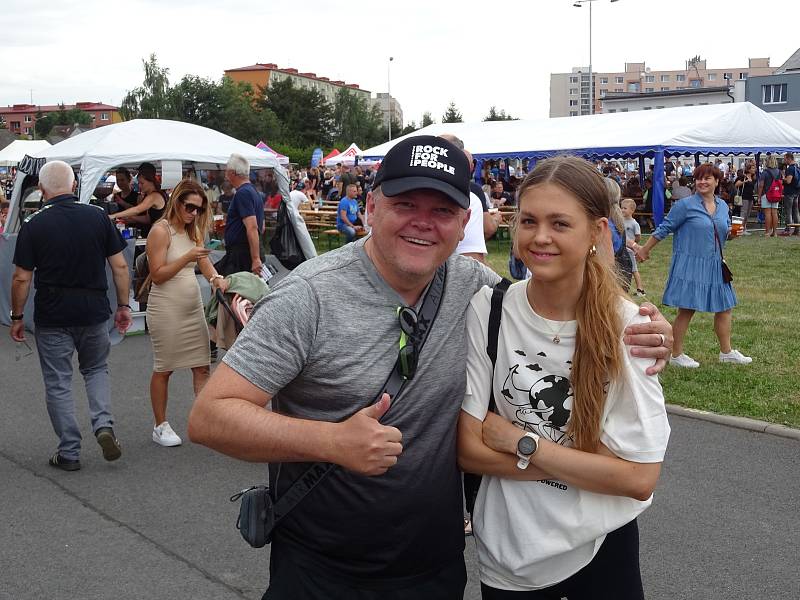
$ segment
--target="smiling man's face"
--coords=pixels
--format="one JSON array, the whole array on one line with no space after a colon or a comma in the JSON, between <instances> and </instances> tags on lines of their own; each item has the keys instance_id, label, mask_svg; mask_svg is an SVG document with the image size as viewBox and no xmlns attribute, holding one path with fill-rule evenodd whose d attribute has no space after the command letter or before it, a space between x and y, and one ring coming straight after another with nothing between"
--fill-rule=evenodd
<instances>
[{"instance_id":1,"label":"smiling man's face","mask_svg":"<svg viewBox=\"0 0 800 600\"><path fill-rule=\"evenodd\" d=\"M468 211L461 208L444 194L432 190L421 189L386 198L379 192L371 196L368 202L368 211L372 234L369 242L373 248L370 254L376 267L387 282L395 288L394 281L406 283L413 281L427 283L441 264L453 253L464 234L464 228L468 220Z\"/></svg>"}]
</instances>

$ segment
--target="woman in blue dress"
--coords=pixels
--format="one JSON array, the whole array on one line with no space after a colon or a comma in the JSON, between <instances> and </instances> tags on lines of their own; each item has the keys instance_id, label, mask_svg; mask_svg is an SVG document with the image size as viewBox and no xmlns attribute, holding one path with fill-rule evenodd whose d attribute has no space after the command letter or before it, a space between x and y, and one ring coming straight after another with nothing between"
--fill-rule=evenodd
<instances>
[{"instance_id":1,"label":"woman in blue dress","mask_svg":"<svg viewBox=\"0 0 800 600\"><path fill-rule=\"evenodd\" d=\"M720 347L719 361L739 364L750 364L753 360L731 346L732 308L738 303L731 282L723 282L722 265L722 252L730 226L728 207L715 193L723 174L713 164L705 163L694 170L695 194L674 203L668 215L644 245L635 249L640 262L648 259L652 248L670 233L674 234L671 266L662 300L664 304L678 308L678 313L673 325L674 344L670 363L679 367L697 368L700 364L683 352L683 343L690 322L696 311L715 313L714 328Z\"/></svg>"}]
</instances>

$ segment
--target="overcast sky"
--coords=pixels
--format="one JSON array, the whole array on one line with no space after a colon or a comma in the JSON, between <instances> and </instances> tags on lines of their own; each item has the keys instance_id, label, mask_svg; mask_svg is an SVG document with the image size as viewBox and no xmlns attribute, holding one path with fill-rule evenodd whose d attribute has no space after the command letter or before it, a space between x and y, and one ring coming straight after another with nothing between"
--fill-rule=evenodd
<instances>
[{"instance_id":1,"label":"overcast sky","mask_svg":"<svg viewBox=\"0 0 800 600\"><path fill-rule=\"evenodd\" d=\"M266 61L353 83L373 92L386 92L388 57L395 57L391 65L391 91L403 108L405 121L420 121L423 111L430 111L438 122L450 101L454 101L467 121L482 119L492 105L522 119L549 116L549 74L588 64L589 7L573 8L573 0L541 0L496 2L403 0L305 3L267 0L77 0L3 0L5 19L0 38L0 105L28 102L46 104L100 101L118 106L126 92L143 81L142 59L155 51L161 65L169 68L172 83L189 74L219 79L224 70ZM593 65L595 71L623 70L625 62L645 61L651 69L679 69L695 54L707 59L709 68L746 67L748 57L770 57L772 66L780 66L798 47L800 36L791 34L774 20L781 12L763 10L750 0L709 1L597 0L593 6Z\"/></svg>"}]
</instances>

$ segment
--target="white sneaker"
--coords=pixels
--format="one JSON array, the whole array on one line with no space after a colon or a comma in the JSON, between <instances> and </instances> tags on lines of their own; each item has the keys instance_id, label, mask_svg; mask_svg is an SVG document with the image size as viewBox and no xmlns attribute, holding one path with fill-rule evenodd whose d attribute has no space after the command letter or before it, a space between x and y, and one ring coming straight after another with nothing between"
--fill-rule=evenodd
<instances>
[{"instance_id":1,"label":"white sneaker","mask_svg":"<svg viewBox=\"0 0 800 600\"><path fill-rule=\"evenodd\" d=\"M732 363L737 364L744 365L752 363L752 357L745 356L739 350L733 349L728 353L721 353L720 351L719 358L720 363Z\"/></svg>"},{"instance_id":2,"label":"white sneaker","mask_svg":"<svg viewBox=\"0 0 800 600\"><path fill-rule=\"evenodd\" d=\"M159 425L154 427L152 435L153 441L162 446L169 447L177 446L182 444L181 438L176 434L167 421L165 421Z\"/></svg>"},{"instance_id":3,"label":"white sneaker","mask_svg":"<svg viewBox=\"0 0 800 600\"><path fill-rule=\"evenodd\" d=\"M697 368L701 365L699 363L684 353L683 353L678 356L670 358L670 365L686 368Z\"/></svg>"}]
</instances>

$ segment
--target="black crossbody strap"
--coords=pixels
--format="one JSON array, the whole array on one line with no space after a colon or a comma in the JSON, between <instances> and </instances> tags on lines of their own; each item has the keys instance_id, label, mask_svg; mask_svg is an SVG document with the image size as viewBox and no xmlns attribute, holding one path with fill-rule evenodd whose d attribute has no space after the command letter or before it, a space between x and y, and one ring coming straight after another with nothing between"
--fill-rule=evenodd
<instances>
[{"instance_id":1,"label":"black crossbody strap","mask_svg":"<svg viewBox=\"0 0 800 600\"><path fill-rule=\"evenodd\" d=\"M492 366L492 376L494 373L494 369L496 361L499 336L499 332L502 316L502 306L505 293L511 284L510 280L503 278L493 289L490 312L489 316L486 351L491 360ZM492 383L490 390L490 394L489 411L496 412L496 405Z\"/></svg>"},{"instance_id":2,"label":"black crossbody strap","mask_svg":"<svg viewBox=\"0 0 800 600\"><path fill-rule=\"evenodd\" d=\"M292 510L307 495L334 470L339 466L334 463L326 463L318 462L312 464L299 478L295 480L283 495L274 504L275 525ZM418 329L417 352L420 353L438 313L445 288L447 270L446 263L438 268L424 298L418 313ZM393 401L393 406L405 385L407 380L402 377L399 370L399 364L395 363L386 381L379 392L370 405L380 400L384 393L388 393Z\"/></svg>"},{"instance_id":3,"label":"black crossbody strap","mask_svg":"<svg viewBox=\"0 0 800 600\"><path fill-rule=\"evenodd\" d=\"M722 259L724 262L724 258L721 244L717 231L716 224L712 216L706 212L706 213L711 221L712 229L714 233L715 241L716 245L719 250Z\"/></svg>"}]
</instances>

